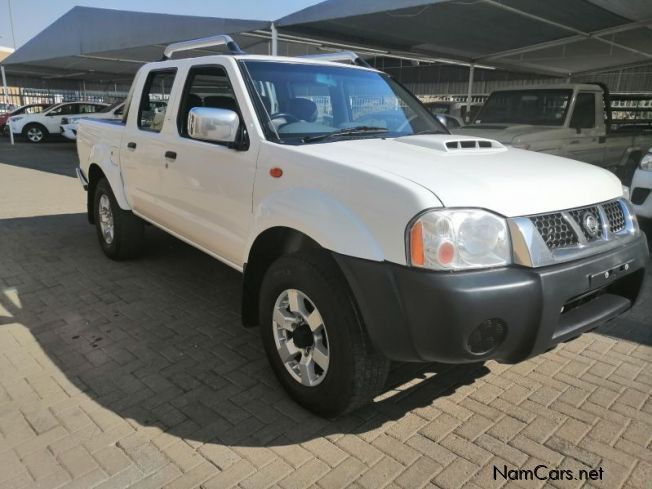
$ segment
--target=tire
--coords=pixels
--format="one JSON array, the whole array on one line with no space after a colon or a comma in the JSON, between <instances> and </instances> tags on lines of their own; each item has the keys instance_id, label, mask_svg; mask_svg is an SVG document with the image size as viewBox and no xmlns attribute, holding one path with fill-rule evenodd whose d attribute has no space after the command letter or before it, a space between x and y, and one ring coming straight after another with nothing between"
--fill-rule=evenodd
<instances>
[{"instance_id":1,"label":"tire","mask_svg":"<svg viewBox=\"0 0 652 489\"><path fill-rule=\"evenodd\" d=\"M121 260L133 258L139 255L143 247L144 239L144 224L142 220L129 211L122 210L118 204L107 180L103 177L97 184L95 188L93 212L98 238L103 251L106 256L114 260Z\"/></svg>"},{"instance_id":2,"label":"tire","mask_svg":"<svg viewBox=\"0 0 652 489\"><path fill-rule=\"evenodd\" d=\"M40 124L34 123L24 126L22 134L26 139L27 141L34 144L38 144L44 142L48 138L49 134L48 130Z\"/></svg>"},{"instance_id":3,"label":"tire","mask_svg":"<svg viewBox=\"0 0 652 489\"><path fill-rule=\"evenodd\" d=\"M312 412L330 418L347 413L368 403L382 390L387 378L390 362L374 350L359 317L347 284L331 257L321 251L283 256L273 263L265 274L261 287L259 308L261 336L270 363L279 381L294 400ZM279 317L296 319L293 325L286 322L288 329L277 327ZM304 368L302 377L299 360L309 364L305 351L309 351L313 366ZM296 297L295 304L300 303L301 313L292 312L291 296ZM280 351L284 351L286 359L290 358L288 365L282 360ZM315 318L314 311L318 318L308 325L304 318ZM312 329L312 345L305 348L310 341L306 339ZM286 356L297 349L296 356ZM306 372L314 374L312 380ZM328 360L324 362L324 353ZM283 343L288 349L283 350Z\"/></svg>"}]
</instances>

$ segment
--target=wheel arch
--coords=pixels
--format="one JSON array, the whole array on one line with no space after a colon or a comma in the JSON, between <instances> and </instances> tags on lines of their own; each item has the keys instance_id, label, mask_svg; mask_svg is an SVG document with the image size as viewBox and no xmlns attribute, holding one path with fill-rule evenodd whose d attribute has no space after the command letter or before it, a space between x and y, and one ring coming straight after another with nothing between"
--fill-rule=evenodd
<instances>
[{"instance_id":1,"label":"wheel arch","mask_svg":"<svg viewBox=\"0 0 652 489\"><path fill-rule=\"evenodd\" d=\"M89 222L92 224L94 223L93 206L95 190L98 181L102 178L106 178L110 185L119 206L122 210L132 210L126 197L119 167L116 165L103 159L99 159L93 158L93 161L104 161L104 163L91 162L88 168L88 181L89 183L87 191L87 210Z\"/></svg>"},{"instance_id":2,"label":"wheel arch","mask_svg":"<svg viewBox=\"0 0 652 489\"><path fill-rule=\"evenodd\" d=\"M261 284L265 273L272 263L282 256L300 251L324 249L321 245L307 235L293 228L279 226L269 228L258 235L251 246L247 260L244 267L244 272L242 298L242 322L245 327L253 327L258 325L259 312L258 301Z\"/></svg>"}]
</instances>

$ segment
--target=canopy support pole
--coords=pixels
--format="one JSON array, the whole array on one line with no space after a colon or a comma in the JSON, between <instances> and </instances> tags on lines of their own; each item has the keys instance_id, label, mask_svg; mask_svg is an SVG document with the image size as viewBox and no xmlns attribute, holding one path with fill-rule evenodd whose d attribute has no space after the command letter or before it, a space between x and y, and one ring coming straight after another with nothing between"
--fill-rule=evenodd
<instances>
[{"instance_id":1,"label":"canopy support pole","mask_svg":"<svg viewBox=\"0 0 652 489\"><path fill-rule=\"evenodd\" d=\"M8 87L7 85L5 69L3 65L0 65L1 77L2 77L3 91L5 103L7 104L7 109L9 104ZM14 145L14 140L13 131L10 126L8 126L11 145Z\"/></svg>"},{"instance_id":2,"label":"canopy support pole","mask_svg":"<svg viewBox=\"0 0 652 489\"><path fill-rule=\"evenodd\" d=\"M274 56L278 56L278 32L276 27L274 23L272 23L271 26L271 55Z\"/></svg>"},{"instance_id":3,"label":"canopy support pole","mask_svg":"<svg viewBox=\"0 0 652 489\"><path fill-rule=\"evenodd\" d=\"M464 118L466 123L470 123L470 114L472 99L474 76L475 63L471 63L469 66L469 75L467 96L466 103L466 113Z\"/></svg>"}]
</instances>

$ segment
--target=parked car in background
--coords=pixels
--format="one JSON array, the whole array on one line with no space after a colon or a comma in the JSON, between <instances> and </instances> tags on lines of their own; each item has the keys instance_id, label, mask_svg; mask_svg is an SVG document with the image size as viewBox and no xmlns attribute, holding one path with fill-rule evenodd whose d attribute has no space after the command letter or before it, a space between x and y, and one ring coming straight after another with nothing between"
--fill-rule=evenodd
<instances>
[{"instance_id":1,"label":"parked car in background","mask_svg":"<svg viewBox=\"0 0 652 489\"><path fill-rule=\"evenodd\" d=\"M118 101L104 108L98 112L93 114L75 116L63 117L61 123L61 134L68 139L76 141L78 124L81 119L94 119L117 120L122 118L124 111L124 101Z\"/></svg>"},{"instance_id":2,"label":"parked car in background","mask_svg":"<svg viewBox=\"0 0 652 489\"><path fill-rule=\"evenodd\" d=\"M62 118L68 116L82 114L91 114L96 113L105 108L108 104L96 102L65 102L59 104L53 105L39 113L18 115L9 117L8 122L10 129L16 135L22 135L31 143L39 143L47 139L50 134L59 134Z\"/></svg>"},{"instance_id":3,"label":"parked car in background","mask_svg":"<svg viewBox=\"0 0 652 489\"><path fill-rule=\"evenodd\" d=\"M7 122L8 122L9 117L23 115L40 113L52 104L45 103L39 103L37 104L30 104L22 106L10 112L0 115L0 134L4 136L8 134L9 131Z\"/></svg>"},{"instance_id":4,"label":"parked car in background","mask_svg":"<svg viewBox=\"0 0 652 489\"><path fill-rule=\"evenodd\" d=\"M632 182L630 196L634 209L637 215L645 220L645 226L648 230L652 228L652 147L648 151L642 158L640 164L635 173Z\"/></svg>"},{"instance_id":5,"label":"parked car in background","mask_svg":"<svg viewBox=\"0 0 652 489\"><path fill-rule=\"evenodd\" d=\"M624 185L629 185L643 154L652 144L652 127L638 116L628 117L631 111L623 111L613 107L614 101L603 84L592 83L588 84L565 84L501 90L492 93L472 123L453 132L457 134L492 138L514 147L557 155L604 167L617 174ZM617 96L618 103L622 103L624 96ZM619 118L612 116L618 111Z\"/></svg>"},{"instance_id":6,"label":"parked car in background","mask_svg":"<svg viewBox=\"0 0 652 489\"><path fill-rule=\"evenodd\" d=\"M228 36L218 37L234 54L146 63L135 75L125 121L81 120L78 133L79 179L85 190L89 223L95 224L99 245L107 257L118 260L134 257L142 250L147 221L211 255L243 274L242 319L245 326L259 326L271 368L290 395L309 409L326 416L337 416L367 403L384 387L391 361L466 363L494 359L511 364L544 352L627 311L637 301L648 260L647 245L617 177L604 170L564 158L507 147L495 140L450 134L417 99L390 76L368 67L344 65L318 59L244 55ZM150 100L170 100L163 113L151 113ZM199 40L178 45L189 50L216 40Z\"/></svg>"}]
</instances>

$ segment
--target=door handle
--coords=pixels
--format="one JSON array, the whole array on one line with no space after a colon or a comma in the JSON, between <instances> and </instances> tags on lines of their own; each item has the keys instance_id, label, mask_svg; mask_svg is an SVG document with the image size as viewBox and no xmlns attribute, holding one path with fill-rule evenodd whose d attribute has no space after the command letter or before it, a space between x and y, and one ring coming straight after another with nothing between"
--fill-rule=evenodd
<instances>
[{"instance_id":1,"label":"door handle","mask_svg":"<svg viewBox=\"0 0 652 489\"><path fill-rule=\"evenodd\" d=\"M127 144L127 148L132 149L136 149L137 145L135 142L130 142Z\"/></svg>"},{"instance_id":2,"label":"door handle","mask_svg":"<svg viewBox=\"0 0 652 489\"><path fill-rule=\"evenodd\" d=\"M173 151L166 151L165 154L165 158L175 160L177 156L177 153Z\"/></svg>"}]
</instances>

